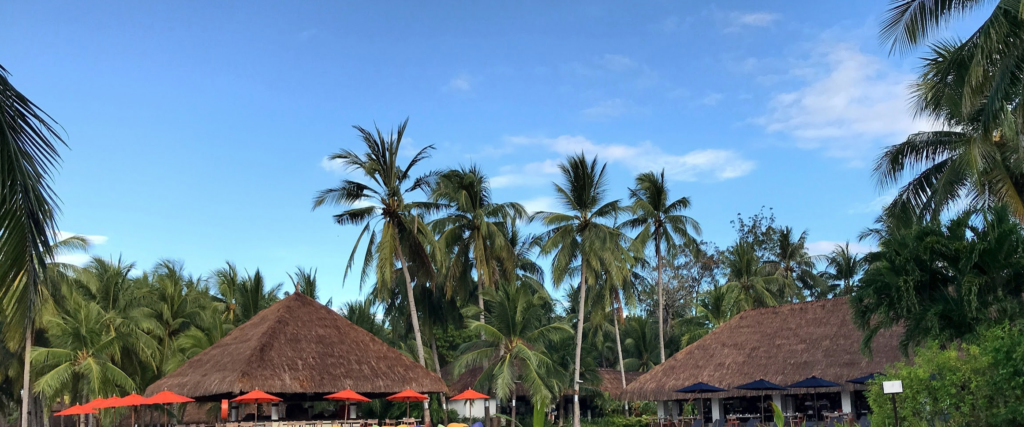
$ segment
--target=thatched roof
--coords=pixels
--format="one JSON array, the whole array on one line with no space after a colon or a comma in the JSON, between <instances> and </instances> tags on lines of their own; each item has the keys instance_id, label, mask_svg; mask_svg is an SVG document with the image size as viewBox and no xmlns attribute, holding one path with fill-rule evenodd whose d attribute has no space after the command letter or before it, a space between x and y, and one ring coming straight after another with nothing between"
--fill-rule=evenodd
<instances>
[{"instance_id":1,"label":"thatched roof","mask_svg":"<svg viewBox=\"0 0 1024 427\"><path fill-rule=\"evenodd\" d=\"M618 369L600 368L597 371L601 379L600 390L608 394L614 399L619 399L620 395L623 390L622 381L622 374ZM640 378L643 372L625 371L625 377L626 385L632 384L636 379Z\"/></svg>"},{"instance_id":2,"label":"thatched roof","mask_svg":"<svg viewBox=\"0 0 1024 427\"><path fill-rule=\"evenodd\" d=\"M394 393L410 388L420 392L447 392L442 379L329 308L300 293L295 293L272 305L187 362L177 370L146 388L147 396L165 389L200 400L212 400L258 389L273 394L326 394L349 388L361 394L377 396Z\"/></svg>"},{"instance_id":3,"label":"thatched roof","mask_svg":"<svg viewBox=\"0 0 1024 427\"><path fill-rule=\"evenodd\" d=\"M846 380L881 371L888 365L902 359L897 346L898 331L887 331L879 334L873 341L873 358L865 357L860 350L862 335L852 322L847 298L831 299L749 310L739 314L696 342L688 346L629 385L623 393L623 398L631 400L674 400L695 397L722 397L760 394L731 388L761 378L784 386L814 375L841 384L847 389L858 387L848 384ZM697 382L703 382L730 390L721 393L702 395L679 394L673 391Z\"/></svg>"}]
</instances>

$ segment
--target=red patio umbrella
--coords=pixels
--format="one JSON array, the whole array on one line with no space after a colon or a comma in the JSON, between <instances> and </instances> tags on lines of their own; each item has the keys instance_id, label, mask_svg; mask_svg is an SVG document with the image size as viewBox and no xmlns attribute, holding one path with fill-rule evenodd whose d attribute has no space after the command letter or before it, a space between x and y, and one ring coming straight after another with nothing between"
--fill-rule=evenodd
<instances>
[{"instance_id":1,"label":"red patio umbrella","mask_svg":"<svg viewBox=\"0 0 1024 427\"><path fill-rule=\"evenodd\" d=\"M259 390L255 390L231 400L232 402L241 403L248 403L257 404L283 401L282 399ZM258 407L254 406L254 426L258 420Z\"/></svg>"},{"instance_id":2,"label":"red patio umbrella","mask_svg":"<svg viewBox=\"0 0 1024 427\"><path fill-rule=\"evenodd\" d=\"M450 400L466 400L469 407L469 417L472 418L472 404L473 400L482 399L489 399L489 396L483 394L476 391L472 389L469 389L451 398Z\"/></svg>"},{"instance_id":3,"label":"red patio umbrella","mask_svg":"<svg viewBox=\"0 0 1024 427\"><path fill-rule=\"evenodd\" d=\"M350 389L347 389L336 393L325 396L325 399L345 402L345 411L343 417L344 421L348 419L348 402L369 402L369 399L357 393Z\"/></svg>"},{"instance_id":4,"label":"red patio umbrella","mask_svg":"<svg viewBox=\"0 0 1024 427\"><path fill-rule=\"evenodd\" d=\"M64 410L58 412L53 415L59 416L80 415L79 424L82 424L81 416L85 414L94 414L98 413L95 409L82 405L75 405Z\"/></svg>"},{"instance_id":5,"label":"red patio umbrella","mask_svg":"<svg viewBox=\"0 0 1024 427\"><path fill-rule=\"evenodd\" d=\"M134 393L119 399L118 406L123 407L132 407L131 411L132 415L132 422L131 426L135 427L136 407L143 405L148 403L146 398L140 395Z\"/></svg>"},{"instance_id":6,"label":"red patio umbrella","mask_svg":"<svg viewBox=\"0 0 1024 427\"><path fill-rule=\"evenodd\" d=\"M194 402L194 399L179 395L170 391L164 390L146 399L145 404L156 404L164 406L165 418L165 426L169 425L168 415L166 408L166 404L174 404Z\"/></svg>"},{"instance_id":7,"label":"red patio umbrella","mask_svg":"<svg viewBox=\"0 0 1024 427\"><path fill-rule=\"evenodd\" d=\"M409 402L417 401L418 402L425 401L429 399L427 396L418 393L410 389L407 389L394 395L387 397L387 400L392 401L398 401L407 403L407 418L409 418Z\"/></svg>"}]
</instances>

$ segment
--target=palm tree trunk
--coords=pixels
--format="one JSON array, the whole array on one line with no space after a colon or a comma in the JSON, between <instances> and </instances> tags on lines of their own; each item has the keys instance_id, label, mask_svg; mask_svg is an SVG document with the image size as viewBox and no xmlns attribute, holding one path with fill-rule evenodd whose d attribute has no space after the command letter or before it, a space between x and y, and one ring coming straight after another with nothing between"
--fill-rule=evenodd
<instances>
[{"instance_id":1,"label":"palm tree trunk","mask_svg":"<svg viewBox=\"0 0 1024 427\"><path fill-rule=\"evenodd\" d=\"M581 263L581 268L580 293L578 309L578 318L576 338L575 360L574 371L574 380L573 387L574 391L573 400L573 427L580 427L580 408L578 396L580 387L581 355L583 336L586 287L586 273L585 264Z\"/></svg>"},{"instance_id":2,"label":"palm tree trunk","mask_svg":"<svg viewBox=\"0 0 1024 427\"><path fill-rule=\"evenodd\" d=\"M22 394L21 427L29 427L30 423L29 416L32 392L31 394L30 359L33 342L33 323L31 317L31 311L30 309L29 318L26 325L25 334L24 364L23 371L23 387Z\"/></svg>"},{"instance_id":3,"label":"palm tree trunk","mask_svg":"<svg viewBox=\"0 0 1024 427\"><path fill-rule=\"evenodd\" d=\"M618 313L613 307L613 321L615 333L618 356L619 366L623 390L626 388L626 384L623 357L621 345L620 331L618 321ZM623 403L624 407L624 414L628 417L628 403L624 401Z\"/></svg>"},{"instance_id":4,"label":"palm tree trunk","mask_svg":"<svg viewBox=\"0 0 1024 427\"><path fill-rule=\"evenodd\" d=\"M657 262L657 276L658 298L659 341L660 353L660 359L661 363L665 363L665 350L664 327L664 299L663 292L662 269L662 257L661 252L660 239L655 239L655 246Z\"/></svg>"},{"instance_id":5,"label":"palm tree trunk","mask_svg":"<svg viewBox=\"0 0 1024 427\"><path fill-rule=\"evenodd\" d=\"M423 345L415 300L411 278L403 252L400 243L396 245L396 253L399 259L406 283L409 309L416 345L416 351L419 363L425 368L427 368L423 349ZM423 421L425 425L430 426L430 420L429 401L423 401L424 409Z\"/></svg>"},{"instance_id":6,"label":"palm tree trunk","mask_svg":"<svg viewBox=\"0 0 1024 427\"><path fill-rule=\"evenodd\" d=\"M483 289L483 284L481 280L480 274L479 267L477 267L477 279L478 301L478 306L481 311L479 318L480 324L485 324L484 304L484 300L482 295ZM484 333L481 332L480 337L481 341L485 339Z\"/></svg>"},{"instance_id":7,"label":"palm tree trunk","mask_svg":"<svg viewBox=\"0 0 1024 427\"><path fill-rule=\"evenodd\" d=\"M432 336L431 341L431 347L432 355L434 362L435 370L439 377L443 377L441 371L437 349L436 338ZM444 411L443 414L443 419L445 424L449 424L448 418L446 397L444 393L439 393Z\"/></svg>"}]
</instances>

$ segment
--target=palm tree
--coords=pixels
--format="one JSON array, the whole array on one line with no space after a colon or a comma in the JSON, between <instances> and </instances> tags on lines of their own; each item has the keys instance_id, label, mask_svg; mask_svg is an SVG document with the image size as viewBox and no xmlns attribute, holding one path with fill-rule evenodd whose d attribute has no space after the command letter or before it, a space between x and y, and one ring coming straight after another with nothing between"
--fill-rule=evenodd
<instances>
[{"instance_id":1,"label":"palm tree","mask_svg":"<svg viewBox=\"0 0 1024 427\"><path fill-rule=\"evenodd\" d=\"M230 324L235 325L240 325L238 311L238 292L243 285L243 278L234 263L228 261L225 266L214 270L212 274L216 290L216 295L214 299L222 314L222 318Z\"/></svg>"},{"instance_id":2,"label":"palm tree","mask_svg":"<svg viewBox=\"0 0 1024 427\"><path fill-rule=\"evenodd\" d=\"M641 316L632 315L627 317L624 322L624 334L626 338L624 342L627 358L624 363L628 370L644 372L648 371L658 364L655 353L658 342L656 341L653 322L649 318Z\"/></svg>"},{"instance_id":3,"label":"palm tree","mask_svg":"<svg viewBox=\"0 0 1024 427\"><path fill-rule=\"evenodd\" d=\"M737 288L728 286L715 286L707 291L698 299L697 310L697 314L705 318L710 323L713 328L716 328L724 323L737 313Z\"/></svg>"},{"instance_id":4,"label":"palm tree","mask_svg":"<svg viewBox=\"0 0 1024 427\"><path fill-rule=\"evenodd\" d=\"M157 342L158 354L157 374L162 376L172 372L184 362L185 358L178 352L179 348L176 343L179 336L191 328L204 324L213 306L205 297L205 293L200 289L203 277L196 278L185 273L183 264L177 261L161 260L153 269L151 280L153 287L152 303L156 310L155 322L156 326L155 338Z\"/></svg>"},{"instance_id":5,"label":"palm tree","mask_svg":"<svg viewBox=\"0 0 1024 427\"><path fill-rule=\"evenodd\" d=\"M460 350L461 355L453 365L456 378L471 367L486 366L478 382L486 382L496 398L501 401L508 401L516 392L516 383L522 383L535 406L547 406L553 397L546 383L547 379L558 367L545 352L545 346L564 336L571 336L572 330L562 322L546 322L544 306L552 303L546 294L534 293L529 287L516 284L505 284L493 289L488 288L483 290L487 304L484 313L485 322L471 320L480 314L478 307L468 307L465 311L468 330L483 336L480 340L464 344ZM511 417L515 419L515 406Z\"/></svg>"},{"instance_id":6,"label":"palm tree","mask_svg":"<svg viewBox=\"0 0 1024 427\"><path fill-rule=\"evenodd\" d=\"M661 362L665 361L665 345L664 328L663 261L662 252L666 246L674 246L678 243L692 244L694 240L693 235L700 236L701 230L696 220L681 213L690 208L690 200L686 196L671 201L668 187L665 181L664 170L660 173L648 172L639 174L635 179L635 187L629 190L632 217L623 223L623 227L640 230L636 240L642 245L652 242L655 249L658 293L659 345Z\"/></svg>"},{"instance_id":7,"label":"palm tree","mask_svg":"<svg viewBox=\"0 0 1024 427\"><path fill-rule=\"evenodd\" d=\"M260 270L256 269L255 273L246 275L241 281L235 292L237 304L236 310L239 324L243 323L249 320L257 314L279 300L279 295L284 284L280 283L268 287Z\"/></svg>"},{"instance_id":8,"label":"palm tree","mask_svg":"<svg viewBox=\"0 0 1024 427\"><path fill-rule=\"evenodd\" d=\"M826 265L826 270L821 274L824 279L837 282L838 294L846 296L852 294L854 285L854 280L862 274L867 266L864 258L851 250L849 240L843 245L835 245L834 249L825 257Z\"/></svg>"},{"instance_id":9,"label":"palm tree","mask_svg":"<svg viewBox=\"0 0 1024 427\"><path fill-rule=\"evenodd\" d=\"M556 285L561 285L572 273L574 264L579 264L579 303L576 337L576 346L574 370L574 393L579 393L580 368L586 295L588 276L595 277L607 267L613 265L626 256L619 241L621 233L615 228L605 223L614 221L621 211L618 200L606 202L608 181L605 171L605 164L599 165L596 158L589 161L583 153L570 156L559 167L563 183L554 185L557 201L570 213L539 212L535 214L548 229L542 236L544 243L540 250L542 255L552 255L552 275ZM573 427L580 427L579 401L573 401Z\"/></svg>"},{"instance_id":10,"label":"palm tree","mask_svg":"<svg viewBox=\"0 0 1024 427\"><path fill-rule=\"evenodd\" d=\"M817 295L824 286L821 278L814 272L815 260L806 250L807 230L794 237L794 230L789 226L778 229L775 259L765 262L768 271L781 279L783 287L778 297L791 300L804 300L805 292Z\"/></svg>"},{"instance_id":11,"label":"palm tree","mask_svg":"<svg viewBox=\"0 0 1024 427\"><path fill-rule=\"evenodd\" d=\"M433 234L420 218L416 211L429 212L436 209L436 204L406 201L406 197L414 191L427 189L432 174L414 179L411 173L414 167L428 158L433 146L429 145L417 151L406 165L400 165L398 159L404 134L408 123L408 118L399 125L397 131L385 136L378 127L372 132L359 126L355 126L367 151L361 155L345 148L329 156L328 160L340 162L351 171L360 171L371 184L345 179L338 186L320 191L313 199L313 210L328 205L341 206L348 209L332 217L338 225L363 225L346 266L344 277L348 276L363 238L368 238L360 278L360 286L368 279L372 267L376 266L375 278L377 284L394 284L395 260L399 263L405 279L404 284L408 300L409 316L416 344L416 352L419 363L427 368L412 280L408 267L410 261L430 267L432 262L421 239L433 239ZM371 203L367 206L353 206L360 203ZM425 411L425 419L430 412Z\"/></svg>"},{"instance_id":12,"label":"palm tree","mask_svg":"<svg viewBox=\"0 0 1024 427\"><path fill-rule=\"evenodd\" d=\"M56 130L54 120L10 83L8 71L0 65L0 181L0 231L0 297L6 318L5 341L13 348L24 347L24 359L21 425L27 427L31 385L30 374L30 354L40 300L47 291L40 287L47 260L46 254L50 247L51 235L57 228L58 199L50 186L50 176L60 160L58 145L67 145Z\"/></svg>"},{"instance_id":13,"label":"palm tree","mask_svg":"<svg viewBox=\"0 0 1024 427\"><path fill-rule=\"evenodd\" d=\"M288 273L288 276L292 283L296 292L299 292L317 301L320 301L320 297L317 284L317 270L313 268L308 269L298 266L294 273ZM333 298L330 298L323 304L331 309L333 302ZM284 296L290 295L287 291Z\"/></svg>"},{"instance_id":14,"label":"palm tree","mask_svg":"<svg viewBox=\"0 0 1024 427\"><path fill-rule=\"evenodd\" d=\"M724 286L731 287L736 294L736 305L739 310L777 305L775 297L781 287L781 279L773 275L758 256L752 243L742 240L726 251L724 259L728 273L727 282Z\"/></svg>"},{"instance_id":15,"label":"palm tree","mask_svg":"<svg viewBox=\"0 0 1024 427\"><path fill-rule=\"evenodd\" d=\"M484 173L475 164L468 167L446 171L437 176L436 181L431 187L430 200L444 205L444 211L431 225L439 235L437 241L451 260L445 279L446 285L458 282L464 270L475 268L478 303L478 307L483 309L482 289L493 287L500 277L506 280L514 280L515 270L510 268L503 275L499 268L500 263L509 266L515 265L515 248L509 243L503 230L504 223L527 218L524 206L514 202L498 203L492 201L490 186ZM481 312L481 322L485 318Z\"/></svg>"}]
</instances>

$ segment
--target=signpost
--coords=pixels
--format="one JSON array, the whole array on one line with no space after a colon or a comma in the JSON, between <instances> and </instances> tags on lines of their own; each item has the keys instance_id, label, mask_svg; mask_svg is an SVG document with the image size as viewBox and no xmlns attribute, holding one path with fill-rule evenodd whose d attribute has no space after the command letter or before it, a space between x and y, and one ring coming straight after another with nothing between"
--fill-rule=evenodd
<instances>
[{"instance_id":1,"label":"signpost","mask_svg":"<svg viewBox=\"0 0 1024 427\"><path fill-rule=\"evenodd\" d=\"M882 385L883 387L883 393L891 396L894 414L895 427L899 427L899 423L896 400L896 394L899 394L903 392L902 382L897 380L898 381L883 381Z\"/></svg>"}]
</instances>

